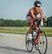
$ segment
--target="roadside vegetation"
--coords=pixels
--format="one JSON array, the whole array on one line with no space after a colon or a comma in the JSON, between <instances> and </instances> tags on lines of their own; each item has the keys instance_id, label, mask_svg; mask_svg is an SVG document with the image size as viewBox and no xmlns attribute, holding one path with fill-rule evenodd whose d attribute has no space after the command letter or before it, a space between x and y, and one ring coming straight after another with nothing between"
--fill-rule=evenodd
<instances>
[{"instance_id":1,"label":"roadside vegetation","mask_svg":"<svg viewBox=\"0 0 52 54\"><path fill-rule=\"evenodd\" d=\"M29 28L30 27L0 27L0 33L8 33L21 34L26 34ZM46 34L46 36L52 36L52 27L42 27L42 29Z\"/></svg>"},{"instance_id":2,"label":"roadside vegetation","mask_svg":"<svg viewBox=\"0 0 52 54\"><path fill-rule=\"evenodd\" d=\"M17 19L17 20L6 19L0 18L0 33L9 33L22 34L26 34L29 28L29 25L27 20L21 20ZM52 16L51 16L46 19L48 20L44 22L44 27L42 27L42 29L46 34L48 36L52 36Z\"/></svg>"}]
</instances>

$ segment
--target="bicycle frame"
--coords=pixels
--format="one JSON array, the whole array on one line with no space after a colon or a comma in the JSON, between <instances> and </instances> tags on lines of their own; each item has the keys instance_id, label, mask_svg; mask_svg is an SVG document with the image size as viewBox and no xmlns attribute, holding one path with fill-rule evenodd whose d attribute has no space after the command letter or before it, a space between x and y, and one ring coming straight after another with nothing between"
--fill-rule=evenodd
<instances>
[{"instance_id":1,"label":"bicycle frame","mask_svg":"<svg viewBox=\"0 0 52 54\"><path fill-rule=\"evenodd\" d=\"M35 46L38 42L40 32L38 32L35 39L34 40L34 41Z\"/></svg>"},{"instance_id":2,"label":"bicycle frame","mask_svg":"<svg viewBox=\"0 0 52 54\"><path fill-rule=\"evenodd\" d=\"M27 32L27 34L26 34L26 41L25 42L26 42L26 48L27 48L28 52L31 52L33 49L34 45L37 51L38 50L40 54L44 53L45 54L47 50L47 37L46 37L46 34L41 30L41 25L40 26L38 26L40 28L38 29L37 35L35 36L35 38L33 39L33 33L34 31L33 30L35 30L34 26L32 30L32 39L31 39L30 40L27 38L28 37L27 35L29 34L29 31ZM43 50L43 52L42 53L40 48L40 44L43 44L44 45L44 43L46 44L45 46L46 48L45 48L45 51ZM45 42L44 42L44 38L42 42L40 38L45 37ZM42 36L42 34L45 36ZM29 43L31 43L29 44ZM30 45L30 44L32 44ZM30 47L30 46L32 46ZM42 24L43 25L43 24ZM42 36L42 37L41 36ZM45 42L46 42L46 43ZM29 49L30 48L30 49Z\"/></svg>"},{"instance_id":3,"label":"bicycle frame","mask_svg":"<svg viewBox=\"0 0 52 54\"><path fill-rule=\"evenodd\" d=\"M43 21L41 19L40 23L41 21L41 25L39 25L39 29L35 39L34 40L34 41L35 46L38 42L39 36L41 30L40 29L42 25L43 27Z\"/></svg>"}]
</instances>

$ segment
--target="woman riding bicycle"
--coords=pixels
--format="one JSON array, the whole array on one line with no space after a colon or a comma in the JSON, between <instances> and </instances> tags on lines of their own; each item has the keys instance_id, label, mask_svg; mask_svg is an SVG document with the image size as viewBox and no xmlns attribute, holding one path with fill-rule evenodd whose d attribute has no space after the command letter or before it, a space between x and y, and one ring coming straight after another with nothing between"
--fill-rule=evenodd
<instances>
[{"instance_id":1,"label":"woman riding bicycle","mask_svg":"<svg viewBox=\"0 0 52 54\"><path fill-rule=\"evenodd\" d=\"M28 14L27 14L27 19L28 19L29 24L30 28L29 31L27 32L27 34L26 34L26 39L25 39L25 42L26 42L26 48L27 48L28 52L31 52L33 50L34 45L36 50L38 50L40 54L45 54L47 50L47 37L46 37L46 34L40 29L40 26L39 26L41 22L43 22L43 20L46 20L43 14L43 12L42 9L40 8L41 7L41 2L40 1L36 1L34 2L34 7L29 10ZM40 14L40 17L38 18L37 15ZM40 19L39 19L40 18ZM43 25L43 24L42 25Z\"/></svg>"},{"instance_id":2,"label":"woman riding bicycle","mask_svg":"<svg viewBox=\"0 0 52 54\"><path fill-rule=\"evenodd\" d=\"M41 8L41 2L39 1L35 1L34 3L34 7L32 7L29 11L27 15L27 17L29 24L30 28L29 29L30 34L31 33L33 26L32 28L33 24L33 21L35 21L34 25L36 33L38 30L38 28L36 20L38 19L37 16L39 13L40 15L40 17L43 21L45 19L43 15L43 12Z\"/></svg>"}]
</instances>

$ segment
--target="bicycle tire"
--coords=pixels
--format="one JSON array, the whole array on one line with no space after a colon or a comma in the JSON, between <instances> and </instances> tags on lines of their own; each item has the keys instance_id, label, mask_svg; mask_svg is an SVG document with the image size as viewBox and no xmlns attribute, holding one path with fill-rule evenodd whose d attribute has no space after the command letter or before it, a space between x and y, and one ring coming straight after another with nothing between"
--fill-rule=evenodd
<instances>
[{"instance_id":1,"label":"bicycle tire","mask_svg":"<svg viewBox=\"0 0 52 54\"><path fill-rule=\"evenodd\" d=\"M25 44L26 44L26 48L28 52L32 52L33 49L33 44L30 50L29 49L27 45L30 43L30 41L31 41L31 44L32 44L32 40L28 41L27 37L29 37L27 36L29 33L28 31L27 34L26 33ZM27 43L28 42L28 43Z\"/></svg>"},{"instance_id":2,"label":"bicycle tire","mask_svg":"<svg viewBox=\"0 0 52 54\"><path fill-rule=\"evenodd\" d=\"M46 47L44 53L41 52L42 48L41 50L39 49L38 50L40 54L46 54L48 45L46 33L45 35L45 32L41 31L40 32L41 35L43 33L45 37L46 42L46 46L44 47ZM39 43L38 42L38 46L39 48ZM39 37L40 37L40 36L39 35Z\"/></svg>"}]
</instances>

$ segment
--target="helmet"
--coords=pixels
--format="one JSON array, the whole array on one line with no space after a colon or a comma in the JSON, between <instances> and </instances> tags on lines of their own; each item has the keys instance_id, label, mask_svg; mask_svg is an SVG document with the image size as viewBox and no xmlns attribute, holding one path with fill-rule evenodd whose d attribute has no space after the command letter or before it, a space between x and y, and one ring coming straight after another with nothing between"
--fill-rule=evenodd
<instances>
[{"instance_id":1,"label":"helmet","mask_svg":"<svg viewBox=\"0 0 52 54\"><path fill-rule=\"evenodd\" d=\"M35 8L37 6L41 6L41 2L39 1L35 1L34 4Z\"/></svg>"}]
</instances>

